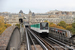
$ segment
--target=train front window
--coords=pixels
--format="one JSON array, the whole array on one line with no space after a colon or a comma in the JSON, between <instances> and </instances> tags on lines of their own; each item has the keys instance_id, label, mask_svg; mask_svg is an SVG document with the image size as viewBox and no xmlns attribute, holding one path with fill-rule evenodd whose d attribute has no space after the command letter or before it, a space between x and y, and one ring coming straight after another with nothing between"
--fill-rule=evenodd
<instances>
[{"instance_id":1,"label":"train front window","mask_svg":"<svg viewBox=\"0 0 75 50\"><path fill-rule=\"evenodd\" d=\"M48 23L40 23L40 29L48 29Z\"/></svg>"}]
</instances>

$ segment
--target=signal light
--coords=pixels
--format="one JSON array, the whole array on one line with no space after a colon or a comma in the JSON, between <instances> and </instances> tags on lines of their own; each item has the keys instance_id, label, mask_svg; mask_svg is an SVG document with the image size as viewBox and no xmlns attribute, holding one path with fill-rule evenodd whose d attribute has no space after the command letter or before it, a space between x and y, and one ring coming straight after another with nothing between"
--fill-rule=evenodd
<instances>
[{"instance_id":1,"label":"signal light","mask_svg":"<svg viewBox=\"0 0 75 50\"><path fill-rule=\"evenodd\" d=\"M21 17L19 20L20 23L23 23L23 19Z\"/></svg>"}]
</instances>

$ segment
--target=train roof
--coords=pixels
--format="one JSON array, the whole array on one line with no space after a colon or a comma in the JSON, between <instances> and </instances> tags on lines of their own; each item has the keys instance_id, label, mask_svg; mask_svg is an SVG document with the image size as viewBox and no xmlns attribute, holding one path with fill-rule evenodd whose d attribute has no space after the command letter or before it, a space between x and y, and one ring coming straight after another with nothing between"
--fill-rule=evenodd
<instances>
[{"instance_id":1,"label":"train roof","mask_svg":"<svg viewBox=\"0 0 75 50\"><path fill-rule=\"evenodd\" d=\"M70 30L59 29L60 28L50 27L51 28L58 29L59 30L68 31Z\"/></svg>"},{"instance_id":2,"label":"train roof","mask_svg":"<svg viewBox=\"0 0 75 50\"><path fill-rule=\"evenodd\" d=\"M47 22L42 22L38 23L36 23L36 24L45 23L49 23ZM30 24L33 25L34 25L34 24Z\"/></svg>"}]
</instances>

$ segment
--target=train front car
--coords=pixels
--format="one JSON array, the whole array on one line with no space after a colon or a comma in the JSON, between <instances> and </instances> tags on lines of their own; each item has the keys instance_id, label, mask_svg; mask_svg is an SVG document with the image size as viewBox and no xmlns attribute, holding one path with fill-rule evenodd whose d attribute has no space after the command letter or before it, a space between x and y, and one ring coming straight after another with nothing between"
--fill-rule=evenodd
<instances>
[{"instance_id":1,"label":"train front car","mask_svg":"<svg viewBox=\"0 0 75 50\"><path fill-rule=\"evenodd\" d=\"M40 24L40 29L39 33L40 31L40 36L43 37L48 37L49 31L49 27L48 22L43 22L41 23Z\"/></svg>"}]
</instances>

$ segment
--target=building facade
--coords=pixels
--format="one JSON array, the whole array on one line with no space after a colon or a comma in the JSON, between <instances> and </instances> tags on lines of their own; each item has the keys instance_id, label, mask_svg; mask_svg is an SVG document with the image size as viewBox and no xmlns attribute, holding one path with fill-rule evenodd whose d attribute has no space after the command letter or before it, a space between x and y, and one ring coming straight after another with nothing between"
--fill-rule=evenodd
<instances>
[{"instance_id":1,"label":"building facade","mask_svg":"<svg viewBox=\"0 0 75 50\"><path fill-rule=\"evenodd\" d=\"M20 10L19 13L15 14L17 13L6 13L8 12L4 13L5 12L1 13L0 12L0 16L4 16L4 19L5 23L11 24L12 25L19 24L19 19L22 18L25 24L26 23L33 24L43 22L47 20L47 21L52 22L56 24L57 24L61 21L64 21L68 24L72 24L74 22L75 16L73 12L73 14L71 13L66 12L56 11L52 13L53 12L49 13L42 13L36 14L33 12L29 11L29 13L28 14L24 14L22 10ZM68 14L70 15L67 15Z\"/></svg>"}]
</instances>

